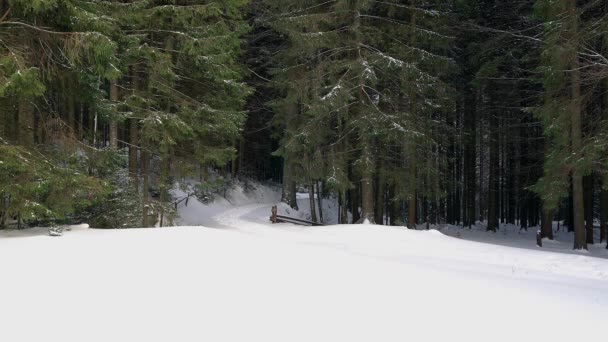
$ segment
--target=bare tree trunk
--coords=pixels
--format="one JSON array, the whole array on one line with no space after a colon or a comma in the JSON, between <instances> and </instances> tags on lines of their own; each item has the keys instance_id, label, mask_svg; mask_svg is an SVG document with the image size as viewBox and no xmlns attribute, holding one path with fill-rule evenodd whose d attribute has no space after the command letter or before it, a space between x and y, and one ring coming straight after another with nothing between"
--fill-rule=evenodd
<instances>
[{"instance_id":1,"label":"bare tree trunk","mask_svg":"<svg viewBox=\"0 0 608 342\"><path fill-rule=\"evenodd\" d=\"M377 162L376 179L376 184L375 215L374 213L375 218L375 222L379 224L383 224L384 211L384 207L383 202L384 204L385 190L385 181L383 175L383 162Z\"/></svg>"},{"instance_id":2,"label":"bare tree trunk","mask_svg":"<svg viewBox=\"0 0 608 342\"><path fill-rule=\"evenodd\" d=\"M137 194L139 191L139 178L138 176L139 160L138 152L139 154L139 120L133 116L128 120L129 126L129 158L128 163L129 173L132 185L132 186ZM130 68L132 82L132 90L134 94L140 89L140 81L136 66Z\"/></svg>"},{"instance_id":3,"label":"bare tree trunk","mask_svg":"<svg viewBox=\"0 0 608 342\"><path fill-rule=\"evenodd\" d=\"M417 154L416 147L413 141L410 141L407 145L409 167L408 168L411 187L410 186L408 201L408 210L407 227L410 229L416 229L417 217L417 185L418 181L417 166ZM418 11L414 10L411 15L411 25L412 29L410 38L412 46L416 46L416 37L417 39L416 29L417 15ZM410 111L412 115L416 115L418 111L417 104L416 92L413 88L410 93ZM412 0L411 6L416 7L416 1Z\"/></svg>"},{"instance_id":4,"label":"bare tree trunk","mask_svg":"<svg viewBox=\"0 0 608 342\"><path fill-rule=\"evenodd\" d=\"M315 206L315 199L314 201L315 195L315 187L313 182L311 180L309 187L309 202L310 208L311 220L314 222L318 222L317 219L316 211Z\"/></svg>"},{"instance_id":5,"label":"bare tree trunk","mask_svg":"<svg viewBox=\"0 0 608 342\"><path fill-rule=\"evenodd\" d=\"M281 201L288 204L292 209L298 210L297 200L296 195L296 183L294 179L293 170L293 166L292 162L288 159L284 158L283 170L282 193Z\"/></svg>"},{"instance_id":6,"label":"bare tree trunk","mask_svg":"<svg viewBox=\"0 0 608 342\"><path fill-rule=\"evenodd\" d=\"M584 212L585 220L586 236L586 240L587 244L594 244L593 227L594 222L593 203L594 203L593 194L594 193L593 188L594 179L593 174L583 177L583 184L584 192L583 190L584 200Z\"/></svg>"},{"instance_id":7,"label":"bare tree trunk","mask_svg":"<svg viewBox=\"0 0 608 342\"><path fill-rule=\"evenodd\" d=\"M109 138L110 148L114 149L118 149L118 125L115 119L111 119L109 126ZM117 102L119 99L119 92L118 88L117 81L113 80L115 81L111 81L110 90L110 100L113 102Z\"/></svg>"},{"instance_id":8,"label":"bare tree trunk","mask_svg":"<svg viewBox=\"0 0 608 342\"><path fill-rule=\"evenodd\" d=\"M499 141L499 137L497 121L495 114L489 114L492 115L490 129L492 130L490 140L490 155L489 157L490 161L489 180L488 203L488 218L487 231L497 231L499 222L498 221L498 201L499 193L498 195L499 185L498 173L499 163L499 152L498 147Z\"/></svg>"},{"instance_id":9,"label":"bare tree trunk","mask_svg":"<svg viewBox=\"0 0 608 342\"><path fill-rule=\"evenodd\" d=\"M396 184L391 184L389 187L389 207L390 225L395 226L401 223L400 201L397 198Z\"/></svg>"},{"instance_id":10,"label":"bare tree trunk","mask_svg":"<svg viewBox=\"0 0 608 342\"><path fill-rule=\"evenodd\" d=\"M514 130L515 139L514 144L515 173L514 178L514 189L515 211L515 222L517 225L519 219L519 224L521 227L521 193L520 189L521 187L520 183L521 177L521 137L522 139L521 129L517 123Z\"/></svg>"},{"instance_id":11,"label":"bare tree trunk","mask_svg":"<svg viewBox=\"0 0 608 342\"><path fill-rule=\"evenodd\" d=\"M353 188L349 190L349 203L351 211L352 217L352 223L355 223L359 221L360 217L360 213L359 209L360 205L360 195L359 197L360 189L361 187L359 183L355 183Z\"/></svg>"},{"instance_id":12,"label":"bare tree trunk","mask_svg":"<svg viewBox=\"0 0 608 342\"><path fill-rule=\"evenodd\" d=\"M578 55L574 59L571 69L572 96L571 103L571 143L572 153L577 155L577 159L581 157L582 149L582 113L581 78L579 66ZM575 234L574 245L574 249L587 249L587 244L584 220L583 174L581 168L574 164L572 172L573 199L574 211L573 223ZM577 4L576 0L570 0L569 6L572 23L571 33L574 37L574 39L578 39L578 21Z\"/></svg>"},{"instance_id":13,"label":"bare tree trunk","mask_svg":"<svg viewBox=\"0 0 608 342\"><path fill-rule=\"evenodd\" d=\"M541 238L548 238L553 241L553 236L552 223L554 214L554 210L547 208L543 205L541 221Z\"/></svg>"},{"instance_id":14,"label":"bare tree trunk","mask_svg":"<svg viewBox=\"0 0 608 342\"><path fill-rule=\"evenodd\" d=\"M138 124L138 120L132 117L129 121L129 166L129 173L132 185L136 192L138 192L139 185L138 168L138 147L139 143L138 132L139 129Z\"/></svg>"},{"instance_id":15,"label":"bare tree trunk","mask_svg":"<svg viewBox=\"0 0 608 342\"><path fill-rule=\"evenodd\" d=\"M149 222L149 158L149 152L144 148L142 151L142 167L143 187L142 191L143 197L142 201L143 203L143 211L142 209L143 218L142 223L143 227L149 227L150 223Z\"/></svg>"},{"instance_id":16,"label":"bare tree trunk","mask_svg":"<svg viewBox=\"0 0 608 342\"><path fill-rule=\"evenodd\" d=\"M346 191L341 191L340 194L340 199L341 203L340 210L340 223L343 224L348 224L348 209L346 203Z\"/></svg>"},{"instance_id":17,"label":"bare tree trunk","mask_svg":"<svg viewBox=\"0 0 608 342\"><path fill-rule=\"evenodd\" d=\"M600 196L600 243L608 240L608 191L602 188Z\"/></svg>"},{"instance_id":18,"label":"bare tree trunk","mask_svg":"<svg viewBox=\"0 0 608 342\"><path fill-rule=\"evenodd\" d=\"M171 153L168 153L168 155L162 158L161 165L161 172L159 182L160 198L159 198L161 206L160 221L160 227L163 227L165 216L164 206L168 200L169 194L169 187L170 189L169 179L171 163L170 158Z\"/></svg>"},{"instance_id":19,"label":"bare tree trunk","mask_svg":"<svg viewBox=\"0 0 608 342\"><path fill-rule=\"evenodd\" d=\"M321 182L315 182L317 185L317 198L319 214L319 219L320 223L324 223L323 213L322 206L322 195Z\"/></svg>"},{"instance_id":20,"label":"bare tree trunk","mask_svg":"<svg viewBox=\"0 0 608 342\"><path fill-rule=\"evenodd\" d=\"M476 183L476 154L475 150L476 140L476 112L475 89L467 89L474 86L467 85L465 91L464 122L464 190L463 196L464 204L463 226L470 228L475 222L475 199L476 191L475 187Z\"/></svg>"},{"instance_id":21,"label":"bare tree trunk","mask_svg":"<svg viewBox=\"0 0 608 342\"><path fill-rule=\"evenodd\" d=\"M375 164L373 160L374 158L369 146L370 142L367 142L366 146L363 147L363 156L361 184L361 216L358 223L370 222L368 223L375 223L374 216L374 203L373 174L373 168Z\"/></svg>"}]
</instances>

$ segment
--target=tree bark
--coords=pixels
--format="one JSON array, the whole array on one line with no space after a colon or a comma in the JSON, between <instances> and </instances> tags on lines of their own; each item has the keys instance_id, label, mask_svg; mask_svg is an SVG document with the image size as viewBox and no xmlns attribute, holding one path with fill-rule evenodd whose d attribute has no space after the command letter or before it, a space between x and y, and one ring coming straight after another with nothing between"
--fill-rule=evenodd
<instances>
[{"instance_id":1,"label":"tree bark","mask_svg":"<svg viewBox=\"0 0 608 342\"><path fill-rule=\"evenodd\" d=\"M406 146L408 161L409 180L411 184L408 195L408 208L407 227L410 229L416 229L417 217L417 185L418 181L417 168L417 150L414 141L410 140ZM417 15L418 11L414 10L411 15L411 28L412 26L411 36L412 46L416 45L417 34L416 29ZM417 94L415 89L413 86L410 91L410 114L416 116L417 112ZM416 7L416 1L412 0L411 6Z\"/></svg>"},{"instance_id":2,"label":"tree bark","mask_svg":"<svg viewBox=\"0 0 608 342\"><path fill-rule=\"evenodd\" d=\"M315 182L317 185L317 199L319 215L319 221L320 223L324 223L323 213L322 206L322 195L321 182Z\"/></svg>"},{"instance_id":3,"label":"tree bark","mask_svg":"<svg viewBox=\"0 0 608 342\"><path fill-rule=\"evenodd\" d=\"M118 124L115 119L111 119L109 126L109 138L110 148L114 149L118 149ZM117 81L113 80L110 85L110 100L115 103L119 100L119 91Z\"/></svg>"},{"instance_id":4,"label":"tree bark","mask_svg":"<svg viewBox=\"0 0 608 342\"><path fill-rule=\"evenodd\" d=\"M593 173L584 177L583 178L583 185L584 189L583 193L584 197L584 214L585 218L586 240L587 244L594 244L593 227L593 221L594 217L593 208L593 184L594 180L593 177Z\"/></svg>"},{"instance_id":5,"label":"tree bark","mask_svg":"<svg viewBox=\"0 0 608 342\"><path fill-rule=\"evenodd\" d=\"M139 129L138 124L138 120L135 118L130 118L129 121L129 164L128 166L131 183L137 194L139 186L138 167L138 148L139 142L138 133Z\"/></svg>"},{"instance_id":6,"label":"tree bark","mask_svg":"<svg viewBox=\"0 0 608 342\"><path fill-rule=\"evenodd\" d=\"M490 155L489 157L490 161L488 199L488 219L487 230L496 232L499 224L498 220L499 212L498 214L499 181L498 177L499 159L499 150L498 146L499 142L499 135L497 121L495 114L490 114L492 123L490 126L491 131L490 144Z\"/></svg>"},{"instance_id":7,"label":"tree bark","mask_svg":"<svg viewBox=\"0 0 608 342\"><path fill-rule=\"evenodd\" d=\"M464 191L463 196L464 204L463 227L471 228L475 221L475 199L476 191L475 187L476 183L476 151L475 147L476 143L476 98L474 86L470 85L466 85L465 95L464 118Z\"/></svg>"},{"instance_id":8,"label":"tree bark","mask_svg":"<svg viewBox=\"0 0 608 342\"><path fill-rule=\"evenodd\" d=\"M160 222L160 227L163 227L164 222L166 217L165 218L165 213L164 206L168 200L169 194L169 189L170 187L169 180L171 164L170 157L171 153L168 153L167 156L164 156L161 161L161 170L159 182L160 197L159 200L161 205Z\"/></svg>"},{"instance_id":9,"label":"tree bark","mask_svg":"<svg viewBox=\"0 0 608 342\"><path fill-rule=\"evenodd\" d=\"M605 183L606 177L601 177L602 181L600 196L600 243L608 240L608 184ZM608 119L608 79L607 77L603 83L603 106L602 119ZM608 14L608 2L605 3L604 13ZM606 37L608 37L608 33L606 33ZM607 247L608 249L608 242Z\"/></svg>"},{"instance_id":10,"label":"tree bark","mask_svg":"<svg viewBox=\"0 0 608 342\"><path fill-rule=\"evenodd\" d=\"M401 216L400 204L401 200L397 199L396 183L389 186L389 207L390 225L396 226L402 223Z\"/></svg>"},{"instance_id":11,"label":"tree bark","mask_svg":"<svg viewBox=\"0 0 608 342\"><path fill-rule=\"evenodd\" d=\"M376 187L375 212L374 217L376 223L380 224L384 224L384 207L383 202L384 204L385 190L385 183L383 175L383 163L380 161L377 162L377 167L375 181Z\"/></svg>"},{"instance_id":12,"label":"tree bark","mask_svg":"<svg viewBox=\"0 0 608 342\"><path fill-rule=\"evenodd\" d=\"M340 214L339 220L340 218L340 224L348 224L348 211L346 203L346 191L340 191L340 211L339 216Z\"/></svg>"},{"instance_id":13,"label":"tree bark","mask_svg":"<svg viewBox=\"0 0 608 342\"><path fill-rule=\"evenodd\" d=\"M293 164L288 158L284 158L283 169L283 173L282 192L281 201L289 205L292 209L298 210L296 195L296 183L294 179L293 170Z\"/></svg>"},{"instance_id":14,"label":"tree bark","mask_svg":"<svg viewBox=\"0 0 608 342\"><path fill-rule=\"evenodd\" d=\"M138 175L139 161L139 147L140 143L139 138L139 119L134 117L128 118L129 128L129 164L128 166L131 183L135 193L139 193L139 179ZM132 89L134 95L140 90L141 84L138 72L138 68L136 66L132 66L129 71L132 81Z\"/></svg>"},{"instance_id":15,"label":"tree bark","mask_svg":"<svg viewBox=\"0 0 608 342\"><path fill-rule=\"evenodd\" d=\"M572 97L571 102L571 146L572 152L578 159L582 157L582 113L581 76L579 67L578 54L573 59L571 70ZM584 222L583 174L579 166L575 164L572 170L573 206L574 213L573 224L575 233L574 244L574 249L587 249L586 232ZM578 21L577 4L576 0L569 0L569 14L572 22L571 33L574 39L578 41ZM577 42L575 54L580 50Z\"/></svg>"},{"instance_id":16,"label":"tree bark","mask_svg":"<svg viewBox=\"0 0 608 342\"><path fill-rule=\"evenodd\" d=\"M149 227L150 224L149 219L149 158L149 153L146 149L142 149L142 170L143 184L142 195L143 193L142 201L143 205L142 214L143 217L142 222L143 227Z\"/></svg>"},{"instance_id":17,"label":"tree bark","mask_svg":"<svg viewBox=\"0 0 608 342\"><path fill-rule=\"evenodd\" d=\"M541 238L547 238L551 240L553 240L553 236L552 223L554 214L554 210L547 208L543 205L542 215L541 222Z\"/></svg>"},{"instance_id":18,"label":"tree bark","mask_svg":"<svg viewBox=\"0 0 608 342\"><path fill-rule=\"evenodd\" d=\"M602 188L600 196L600 242L607 241L608 235L608 191Z\"/></svg>"},{"instance_id":19,"label":"tree bark","mask_svg":"<svg viewBox=\"0 0 608 342\"><path fill-rule=\"evenodd\" d=\"M370 222L368 223L375 223L374 216L374 205L373 176L373 167L375 164L373 160L374 159L369 144L363 147L362 173L361 182L361 216L358 223Z\"/></svg>"},{"instance_id":20,"label":"tree bark","mask_svg":"<svg viewBox=\"0 0 608 342\"><path fill-rule=\"evenodd\" d=\"M352 216L352 221L350 222L354 223L358 222L360 218L360 197L359 195L361 186L360 186L359 182L355 182L353 188L348 191L349 196L349 204Z\"/></svg>"},{"instance_id":21,"label":"tree bark","mask_svg":"<svg viewBox=\"0 0 608 342\"><path fill-rule=\"evenodd\" d=\"M309 189L309 204L310 208L311 220L314 222L318 222L317 219L316 211L315 206L315 187L314 182L310 182Z\"/></svg>"}]
</instances>

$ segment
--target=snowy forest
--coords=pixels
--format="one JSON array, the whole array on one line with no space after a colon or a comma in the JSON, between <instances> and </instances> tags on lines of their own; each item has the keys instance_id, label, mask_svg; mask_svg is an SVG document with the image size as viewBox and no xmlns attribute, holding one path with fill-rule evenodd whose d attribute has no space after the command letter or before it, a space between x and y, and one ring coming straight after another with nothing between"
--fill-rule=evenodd
<instances>
[{"instance_id":1,"label":"snowy forest","mask_svg":"<svg viewBox=\"0 0 608 342\"><path fill-rule=\"evenodd\" d=\"M479 223L496 232L504 222L526 228L540 225L542 237L552 239L552 221L558 221L574 233L575 250L605 240L608 223L608 192L604 188L608 174L608 5L605 1L547 0L381 1L377 0L313 1L270 0L248 1L175 0L109 1L81 0L2 0L0 6L0 193L5 203L0 209L0 226L85 221L96 227L143 227L169 225L176 213L171 189L178 180L199 179L196 195L203 198L235 179L247 178L282 183L282 201L296 208L296 190L303 188L319 201L332 197L340 203L336 223L367 222L413 228L442 222L467 227ZM311 220L321 222L324 215L312 206Z\"/></svg>"},{"instance_id":2,"label":"snowy forest","mask_svg":"<svg viewBox=\"0 0 608 342\"><path fill-rule=\"evenodd\" d=\"M326 342L480 341L580 341L605 337L608 303L608 0L0 0L0 342L202 341Z\"/></svg>"}]
</instances>

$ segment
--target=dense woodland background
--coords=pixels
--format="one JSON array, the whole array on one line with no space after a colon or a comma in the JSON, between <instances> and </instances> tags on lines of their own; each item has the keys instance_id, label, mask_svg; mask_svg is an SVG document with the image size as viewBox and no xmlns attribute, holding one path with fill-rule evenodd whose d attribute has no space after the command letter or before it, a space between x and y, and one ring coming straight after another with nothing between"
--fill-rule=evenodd
<instances>
[{"instance_id":1,"label":"dense woodland background","mask_svg":"<svg viewBox=\"0 0 608 342\"><path fill-rule=\"evenodd\" d=\"M297 189L309 190L311 201L338 198L341 223L369 222L409 226L447 223L467 227L481 223L494 232L505 222L526 228L540 225L543 237L552 238L554 219L575 232L574 248L583 249L594 242L594 229L604 241L608 224L608 191L603 189L608 169L608 2L601 0L405 0L223 0L0 0L0 205L0 226L86 221L97 227L144 227L170 224L176 213L169 190L181 179L199 180L194 195L204 199L239 178L270 180L283 185L283 200L294 207ZM323 221L323 213L312 211L313 220Z\"/></svg>"}]
</instances>

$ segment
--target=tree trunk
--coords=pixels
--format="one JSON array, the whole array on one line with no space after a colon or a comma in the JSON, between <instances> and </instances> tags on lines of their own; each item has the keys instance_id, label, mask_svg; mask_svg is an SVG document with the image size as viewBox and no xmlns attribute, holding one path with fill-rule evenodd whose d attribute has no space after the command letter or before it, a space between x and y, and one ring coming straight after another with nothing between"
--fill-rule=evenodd
<instances>
[{"instance_id":1,"label":"tree trunk","mask_svg":"<svg viewBox=\"0 0 608 342\"><path fill-rule=\"evenodd\" d=\"M410 187L408 197L408 208L407 227L410 229L416 229L417 217L417 185L418 181L417 166L417 150L414 141L410 140L407 144L406 148L409 166L408 164ZM416 29L418 12L415 10L411 12L411 25L412 29L410 38L412 46L416 46L417 34ZM416 116L418 113L417 98L417 94L414 88L412 88L409 95L410 97L410 114ZM416 5L416 1L412 0L411 5L413 9Z\"/></svg>"},{"instance_id":2,"label":"tree trunk","mask_svg":"<svg viewBox=\"0 0 608 342\"><path fill-rule=\"evenodd\" d=\"M115 119L111 119L109 126L109 141L111 149L118 149L118 125ZM119 91L117 81L113 80L115 81L111 81L110 90L110 100L115 103L119 101Z\"/></svg>"},{"instance_id":3,"label":"tree trunk","mask_svg":"<svg viewBox=\"0 0 608 342\"><path fill-rule=\"evenodd\" d=\"M600 195L600 242L607 241L606 249L608 249L608 184L603 183L606 178L605 175L602 179L602 185ZM602 119L608 119L608 78L605 78L603 85L603 104ZM604 2L604 13L608 15L608 2ZM608 32L606 32L604 37L604 39L608 39Z\"/></svg>"},{"instance_id":4,"label":"tree trunk","mask_svg":"<svg viewBox=\"0 0 608 342\"><path fill-rule=\"evenodd\" d=\"M138 147L139 143L138 134L139 127L138 126L138 120L134 118L129 118L129 158L128 162L129 174L131 181L132 186L137 193L139 188L138 167Z\"/></svg>"},{"instance_id":5,"label":"tree trunk","mask_svg":"<svg viewBox=\"0 0 608 342\"><path fill-rule=\"evenodd\" d=\"M583 185L584 189L583 193L584 197L584 212L585 220L586 236L586 240L587 244L594 244L593 227L593 218L594 220L593 205L594 202L593 197L593 184L594 180L593 177L593 173L584 177L583 178Z\"/></svg>"},{"instance_id":6,"label":"tree trunk","mask_svg":"<svg viewBox=\"0 0 608 342\"><path fill-rule=\"evenodd\" d=\"M129 151L128 168L131 181L131 185L136 193L139 193L139 179L138 175L139 161L139 147L140 143L139 138L139 120L134 117L128 118L129 128ZM130 71L132 82L132 90L134 95L139 90L141 85L138 73L136 67L131 67L129 73Z\"/></svg>"},{"instance_id":7,"label":"tree trunk","mask_svg":"<svg viewBox=\"0 0 608 342\"><path fill-rule=\"evenodd\" d=\"M524 190L523 195L521 200L522 204L520 214L520 230L524 228L527 232L527 229L529 226L529 209L530 211L528 196L529 198L530 194L528 190Z\"/></svg>"},{"instance_id":8,"label":"tree trunk","mask_svg":"<svg viewBox=\"0 0 608 342\"><path fill-rule=\"evenodd\" d=\"M358 182L354 184L353 188L349 190L349 204L352 216L352 223L355 223L359 221L360 217L360 213L359 209L360 205L360 195L359 197L360 189L360 183L359 185Z\"/></svg>"},{"instance_id":9,"label":"tree trunk","mask_svg":"<svg viewBox=\"0 0 608 342\"><path fill-rule=\"evenodd\" d=\"M487 230L496 232L498 228L498 220L499 212L498 214L499 180L498 170L499 166L499 150L498 146L499 142L499 135L497 121L495 114L490 114L492 123L490 126L491 131L490 144L490 155L489 157L490 161L489 180L488 203L488 219Z\"/></svg>"},{"instance_id":10,"label":"tree trunk","mask_svg":"<svg viewBox=\"0 0 608 342\"><path fill-rule=\"evenodd\" d=\"M570 183L569 190L569 192L567 202L567 209L566 207L567 213L565 225L568 227L568 232L574 232L574 211L572 184L571 175L569 178Z\"/></svg>"},{"instance_id":11,"label":"tree trunk","mask_svg":"<svg viewBox=\"0 0 608 342\"><path fill-rule=\"evenodd\" d=\"M514 194L513 194L515 210L515 223L517 224L518 219L521 226L521 182L521 143L522 135L520 126L516 123L514 131L515 138L514 143L514 160L515 164L514 177Z\"/></svg>"},{"instance_id":12,"label":"tree trunk","mask_svg":"<svg viewBox=\"0 0 608 342\"><path fill-rule=\"evenodd\" d=\"M476 191L475 187L476 183L476 121L476 99L474 86L468 84L465 91L464 122L464 187L463 198L464 204L463 227L471 227L475 222L475 199Z\"/></svg>"},{"instance_id":13,"label":"tree trunk","mask_svg":"<svg viewBox=\"0 0 608 342\"><path fill-rule=\"evenodd\" d=\"M358 222L363 223L367 222L371 223L375 223L374 216L374 205L373 176L373 168L375 164L373 160L373 155L370 149L369 142L368 145L363 147L362 175L361 180L361 216Z\"/></svg>"},{"instance_id":14,"label":"tree trunk","mask_svg":"<svg viewBox=\"0 0 608 342\"><path fill-rule=\"evenodd\" d=\"M582 115L581 76L579 67L578 54L573 60L573 64L571 68L572 95L571 106L571 143L572 153L575 154L577 159L582 157ZM574 210L573 224L575 233L574 244L574 249L587 249L587 244L584 220L583 174L582 171L578 165L573 165L572 176L573 200L573 212ZM577 4L576 0L570 0L569 6L572 23L572 34L578 41L578 21ZM578 45L575 53L579 52Z\"/></svg>"},{"instance_id":15,"label":"tree trunk","mask_svg":"<svg viewBox=\"0 0 608 342\"><path fill-rule=\"evenodd\" d=\"M607 241L608 235L608 191L602 188L600 196L600 242Z\"/></svg>"},{"instance_id":16,"label":"tree trunk","mask_svg":"<svg viewBox=\"0 0 608 342\"><path fill-rule=\"evenodd\" d=\"M293 165L289 159L284 158L283 168L283 172L282 191L281 201L289 205L292 209L298 210L296 195L296 183L294 179L293 170Z\"/></svg>"},{"instance_id":17,"label":"tree trunk","mask_svg":"<svg viewBox=\"0 0 608 342\"><path fill-rule=\"evenodd\" d=\"M321 182L315 182L317 185L317 199L319 215L319 221L320 223L324 223L323 213L322 206L322 195Z\"/></svg>"},{"instance_id":18,"label":"tree trunk","mask_svg":"<svg viewBox=\"0 0 608 342\"><path fill-rule=\"evenodd\" d=\"M309 204L310 208L311 220L314 222L318 222L317 219L316 211L315 206L315 187L313 182L310 182L309 191Z\"/></svg>"},{"instance_id":19,"label":"tree trunk","mask_svg":"<svg viewBox=\"0 0 608 342\"><path fill-rule=\"evenodd\" d=\"M384 224L384 206L385 188L385 184L383 174L383 162L377 162L377 167L375 180L376 186L375 212L374 217L376 223L380 224Z\"/></svg>"},{"instance_id":20,"label":"tree trunk","mask_svg":"<svg viewBox=\"0 0 608 342\"><path fill-rule=\"evenodd\" d=\"M402 223L401 219L400 200L397 199L396 186L394 183L389 186L389 209L390 225L396 226Z\"/></svg>"},{"instance_id":21,"label":"tree trunk","mask_svg":"<svg viewBox=\"0 0 608 342\"><path fill-rule=\"evenodd\" d=\"M551 240L553 240L553 236L552 223L554 214L554 210L547 208L543 205L542 215L541 222L541 238L547 238Z\"/></svg>"},{"instance_id":22,"label":"tree trunk","mask_svg":"<svg viewBox=\"0 0 608 342\"><path fill-rule=\"evenodd\" d=\"M170 186L169 182L170 170L171 165L170 158L171 153L167 154L169 155L163 157L161 161L161 166L159 184L160 197L159 200L161 205L160 222L160 227L164 227L163 226L165 219L165 214L164 207L169 197L169 190Z\"/></svg>"},{"instance_id":23,"label":"tree trunk","mask_svg":"<svg viewBox=\"0 0 608 342\"><path fill-rule=\"evenodd\" d=\"M149 153L144 147L142 150L142 167L143 187L142 192L143 196L142 200L143 204L143 208L142 212L143 216L142 224L144 228L150 226L149 219Z\"/></svg>"}]
</instances>

